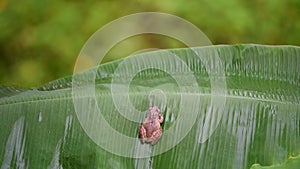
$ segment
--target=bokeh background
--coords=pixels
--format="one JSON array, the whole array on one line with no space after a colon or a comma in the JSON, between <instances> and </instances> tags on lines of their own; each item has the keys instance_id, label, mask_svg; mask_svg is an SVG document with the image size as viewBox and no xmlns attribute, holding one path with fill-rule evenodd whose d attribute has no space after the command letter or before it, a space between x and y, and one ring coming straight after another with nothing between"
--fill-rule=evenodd
<instances>
[{"instance_id":1,"label":"bokeh background","mask_svg":"<svg viewBox=\"0 0 300 169\"><path fill-rule=\"evenodd\" d=\"M164 12L179 16L191 22L200 28L209 38L213 44L229 44L246 43L269 44L275 45L279 44L300 45L300 0L201 0L197 1L175 0L135 0L131 1L115 0L98 1L44 0L0 0L0 85L6 85L24 87L36 87L45 83L73 73L73 67L80 50L89 37L100 28L111 21L123 16L139 12ZM107 62L130 54L136 51L148 48L168 48L185 47L174 39L156 35L144 35L130 38L118 44L108 53L102 62Z\"/></svg>"}]
</instances>

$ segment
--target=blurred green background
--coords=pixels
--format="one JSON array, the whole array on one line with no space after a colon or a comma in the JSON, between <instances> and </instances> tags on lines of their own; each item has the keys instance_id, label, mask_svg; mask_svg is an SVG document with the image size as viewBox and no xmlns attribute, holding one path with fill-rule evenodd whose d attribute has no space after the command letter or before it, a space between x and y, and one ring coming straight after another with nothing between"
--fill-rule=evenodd
<instances>
[{"instance_id":1,"label":"blurred green background","mask_svg":"<svg viewBox=\"0 0 300 169\"><path fill-rule=\"evenodd\" d=\"M300 45L300 0L201 0L197 1L175 0L144 0L124 1L120 0L94 1L76 1L66 0L62 1L54 0L28 0L24 1L10 0L0 0L0 84L27 87L34 87L50 81L73 73L73 67L80 50L84 44L93 33L106 24L120 17L133 13L150 11L155 12L164 12L179 16L191 22L200 28L209 38L213 44L226 44L247 43ZM113 48L102 61L105 62L121 57L125 56L136 51L148 48L164 48L185 47L177 41L163 36L153 35L145 35L131 38L120 43Z\"/></svg>"}]
</instances>

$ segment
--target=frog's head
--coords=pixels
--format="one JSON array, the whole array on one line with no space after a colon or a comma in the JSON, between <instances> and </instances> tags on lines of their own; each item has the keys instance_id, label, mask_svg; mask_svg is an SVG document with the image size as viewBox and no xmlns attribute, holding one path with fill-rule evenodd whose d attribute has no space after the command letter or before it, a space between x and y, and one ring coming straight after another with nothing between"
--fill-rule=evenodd
<instances>
[{"instance_id":1,"label":"frog's head","mask_svg":"<svg viewBox=\"0 0 300 169\"><path fill-rule=\"evenodd\" d=\"M152 107L151 106L148 110L148 117L151 119L158 119L162 117L162 113L158 107L156 106Z\"/></svg>"}]
</instances>

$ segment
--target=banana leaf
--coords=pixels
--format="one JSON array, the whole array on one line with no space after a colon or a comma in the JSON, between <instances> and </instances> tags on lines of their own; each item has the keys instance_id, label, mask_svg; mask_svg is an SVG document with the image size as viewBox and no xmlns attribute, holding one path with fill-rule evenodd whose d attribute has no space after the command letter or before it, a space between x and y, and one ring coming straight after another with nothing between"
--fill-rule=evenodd
<instances>
[{"instance_id":1,"label":"banana leaf","mask_svg":"<svg viewBox=\"0 0 300 169\"><path fill-rule=\"evenodd\" d=\"M32 169L51 168L149 168L196 168L211 169L216 168L233 169L245 168L258 169L300 169L300 48L293 46L225 45L201 47L186 49L172 49L143 53L101 65L92 69L53 81L39 87L28 89L0 86L0 169L13 168L28 168ZM158 106L163 113L164 121L162 125L163 134L156 145L141 144L138 137L138 130L150 106Z\"/></svg>"}]
</instances>

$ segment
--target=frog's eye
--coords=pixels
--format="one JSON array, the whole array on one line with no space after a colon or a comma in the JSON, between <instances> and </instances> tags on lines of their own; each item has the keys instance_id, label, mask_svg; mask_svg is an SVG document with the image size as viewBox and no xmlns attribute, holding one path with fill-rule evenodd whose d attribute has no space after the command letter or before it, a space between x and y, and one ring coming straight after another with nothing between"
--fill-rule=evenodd
<instances>
[{"instance_id":1,"label":"frog's eye","mask_svg":"<svg viewBox=\"0 0 300 169\"><path fill-rule=\"evenodd\" d=\"M156 114L160 116L162 115L162 112L161 111L157 111L157 113Z\"/></svg>"}]
</instances>

